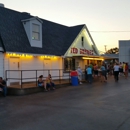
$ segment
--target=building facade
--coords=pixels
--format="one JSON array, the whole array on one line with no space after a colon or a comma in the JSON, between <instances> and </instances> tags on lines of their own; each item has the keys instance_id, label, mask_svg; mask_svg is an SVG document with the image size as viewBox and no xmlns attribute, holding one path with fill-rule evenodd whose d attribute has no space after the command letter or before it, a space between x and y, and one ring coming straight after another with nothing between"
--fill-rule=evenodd
<instances>
[{"instance_id":1,"label":"building facade","mask_svg":"<svg viewBox=\"0 0 130 130\"><path fill-rule=\"evenodd\" d=\"M20 12L6 8L0 5L0 76L8 79L8 85L12 82L19 82L22 76L22 81L31 81L27 79L31 77L33 82L33 77L37 77L42 74L47 77L48 72L56 76L61 76L65 74L65 72L76 69L79 65L83 69L85 69L85 66L91 63L96 64L94 63L101 65L102 61L111 57L106 57L100 56L99 52L96 45L89 32L86 25L78 25L70 27L45 20L41 18L37 17L25 12ZM59 72L54 70L61 70Z\"/></svg>"}]
</instances>

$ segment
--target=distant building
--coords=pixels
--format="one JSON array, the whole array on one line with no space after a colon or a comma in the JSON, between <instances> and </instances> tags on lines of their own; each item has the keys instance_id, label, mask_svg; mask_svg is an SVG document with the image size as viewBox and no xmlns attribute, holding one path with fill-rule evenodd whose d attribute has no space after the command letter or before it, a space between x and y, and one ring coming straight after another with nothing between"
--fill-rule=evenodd
<instances>
[{"instance_id":1,"label":"distant building","mask_svg":"<svg viewBox=\"0 0 130 130\"><path fill-rule=\"evenodd\" d=\"M130 63L130 40L119 40L119 62L126 62Z\"/></svg>"}]
</instances>

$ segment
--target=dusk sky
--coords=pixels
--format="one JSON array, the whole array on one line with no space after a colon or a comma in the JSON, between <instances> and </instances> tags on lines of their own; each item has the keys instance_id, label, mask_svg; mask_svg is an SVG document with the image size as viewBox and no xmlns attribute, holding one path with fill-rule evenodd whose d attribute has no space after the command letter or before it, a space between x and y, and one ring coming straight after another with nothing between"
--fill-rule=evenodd
<instances>
[{"instance_id":1,"label":"dusk sky","mask_svg":"<svg viewBox=\"0 0 130 130\"><path fill-rule=\"evenodd\" d=\"M0 3L3 3L5 7L14 10L21 12L27 12L34 16L37 16L44 19L64 25L69 26L73 26L82 24L86 24L87 27L95 43L100 51L105 51L105 45L107 46L107 50L111 48L118 47L118 41L121 40L130 40L130 0L0 0Z\"/></svg>"}]
</instances>

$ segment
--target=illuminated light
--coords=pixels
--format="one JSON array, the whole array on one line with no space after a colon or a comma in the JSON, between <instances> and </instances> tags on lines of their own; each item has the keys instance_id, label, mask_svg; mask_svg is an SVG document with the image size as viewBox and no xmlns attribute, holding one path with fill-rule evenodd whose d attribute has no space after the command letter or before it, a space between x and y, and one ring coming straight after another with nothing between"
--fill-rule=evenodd
<instances>
[{"instance_id":1,"label":"illuminated light","mask_svg":"<svg viewBox=\"0 0 130 130\"><path fill-rule=\"evenodd\" d=\"M40 57L43 58L42 54Z\"/></svg>"},{"instance_id":2,"label":"illuminated light","mask_svg":"<svg viewBox=\"0 0 130 130\"><path fill-rule=\"evenodd\" d=\"M24 54L22 54L22 57L24 57Z\"/></svg>"},{"instance_id":3,"label":"illuminated light","mask_svg":"<svg viewBox=\"0 0 130 130\"><path fill-rule=\"evenodd\" d=\"M6 53L6 56L10 56L19 57L23 57L30 58L34 56L28 54L24 54L12 53Z\"/></svg>"},{"instance_id":4,"label":"illuminated light","mask_svg":"<svg viewBox=\"0 0 130 130\"><path fill-rule=\"evenodd\" d=\"M82 59L86 59L90 60L88 59L93 60L102 60L103 61L105 59L99 58L92 58L86 57L82 57Z\"/></svg>"}]
</instances>

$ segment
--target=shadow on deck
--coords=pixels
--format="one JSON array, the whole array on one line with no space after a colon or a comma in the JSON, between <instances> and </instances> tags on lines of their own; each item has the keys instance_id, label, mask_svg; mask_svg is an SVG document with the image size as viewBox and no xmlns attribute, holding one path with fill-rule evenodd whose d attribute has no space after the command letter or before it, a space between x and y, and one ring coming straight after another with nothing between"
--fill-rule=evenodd
<instances>
[{"instance_id":1,"label":"shadow on deck","mask_svg":"<svg viewBox=\"0 0 130 130\"><path fill-rule=\"evenodd\" d=\"M24 95L35 93L42 92L44 92L44 88L37 87L37 83L35 82L26 82L22 84L22 86L18 84L20 83L11 83L10 86L7 87L7 95L15 95L19 96ZM60 80L55 80L54 82L57 90L58 87L59 88L64 87L70 85L71 85L71 83L69 79L65 80L62 80L58 81Z\"/></svg>"}]
</instances>

